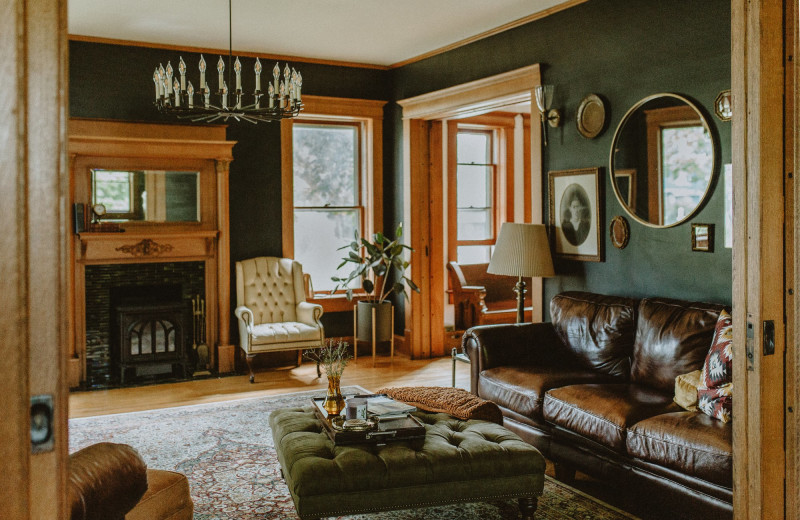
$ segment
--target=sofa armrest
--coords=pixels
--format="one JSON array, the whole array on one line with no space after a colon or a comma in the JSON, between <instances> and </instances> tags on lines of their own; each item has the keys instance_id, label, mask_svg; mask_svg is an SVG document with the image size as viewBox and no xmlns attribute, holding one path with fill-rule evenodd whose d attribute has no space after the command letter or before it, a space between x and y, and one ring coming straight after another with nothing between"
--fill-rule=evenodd
<instances>
[{"instance_id":1,"label":"sofa armrest","mask_svg":"<svg viewBox=\"0 0 800 520\"><path fill-rule=\"evenodd\" d=\"M249 353L250 343L250 336L254 322L254 318L252 310L245 306L238 306L235 310L235 315L237 319L239 331L240 346L244 351Z\"/></svg>"},{"instance_id":2,"label":"sofa armrest","mask_svg":"<svg viewBox=\"0 0 800 520\"><path fill-rule=\"evenodd\" d=\"M99 443L83 449L71 455L69 459L69 492L70 520L122 520L127 512L134 508L148 488L146 464L135 449L125 444Z\"/></svg>"},{"instance_id":3,"label":"sofa armrest","mask_svg":"<svg viewBox=\"0 0 800 520\"><path fill-rule=\"evenodd\" d=\"M564 348L551 323L521 323L478 326L468 329L462 338L462 348L469 357L471 364L471 392L477 395L477 387L480 373L493 367L510 365L553 364L564 352Z\"/></svg>"},{"instance_id":4,"label":"sofa armrest","mask_svg":"<svg viewBox=\"0 0 800 520\"><path fill-rule=\"evenodd\" d=\"M324 312L322 305L302 301L302 302L297 303L296 312L298 321L312 325L319 325L319 320Z\"/></svg>"}]
</instances>

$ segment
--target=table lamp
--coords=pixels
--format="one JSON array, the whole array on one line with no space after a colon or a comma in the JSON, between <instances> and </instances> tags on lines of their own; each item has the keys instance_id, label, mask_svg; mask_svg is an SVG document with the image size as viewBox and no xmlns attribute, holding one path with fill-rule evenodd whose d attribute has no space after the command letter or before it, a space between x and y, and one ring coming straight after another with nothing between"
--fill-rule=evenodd
<instances>
[{"instance_id":1,"label":"table lamp","mask_svg":"<svg viewBox=\"0 0 800 520\"><path fill-rule=\"evenodd\" d=\"M526 284L523 277L549 277L555 275L545 226L541 224L503 223L487 271L487 273L519 277L514 289L517 296L517 323L522 323L524 319L524 295L526 291Z\"/></svg>"}]
</instances>

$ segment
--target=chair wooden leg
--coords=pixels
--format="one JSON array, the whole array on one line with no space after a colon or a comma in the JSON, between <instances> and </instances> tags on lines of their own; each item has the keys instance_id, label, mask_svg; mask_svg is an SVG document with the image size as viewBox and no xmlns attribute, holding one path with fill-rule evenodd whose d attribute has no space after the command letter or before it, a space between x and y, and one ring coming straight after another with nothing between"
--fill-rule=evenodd
<instances>
[{"instance_id":1,"label":"chair wooden leg","mask_svg":"<svg viewBox=\"0 0 800 520\"><path fill-rule=\"evenodd\" d=\"M301 366L302 362L303 355L303 351L302 349L298 349L297 363L297 367Z\"/></svg>"},{"instance_id":2,"label":"chair wooden leg","mask_svg":"<svg viewBox=\"0 0 800 520\"><path fill-rule=\"evenodd\" d=\"M538 503L538 499L535 497L523 497L518 499L519 508L522 516L523 520L533 520L535 512L537 508Z\"/></svg>"},{"instance_id":3,"label":"chair wooden leg","mask_svg":"<svg viewBox=\"0 0 800 520\"><path fill-rule=\"evenodd\" d=\"M254 383L254 378L255 378L253 369L252 365L252 361L255 357L255 355L251 354L247 354L246 357L246 361L248 366L249 372L249 380L251 384Z\"/></svg>"}]
</instances>

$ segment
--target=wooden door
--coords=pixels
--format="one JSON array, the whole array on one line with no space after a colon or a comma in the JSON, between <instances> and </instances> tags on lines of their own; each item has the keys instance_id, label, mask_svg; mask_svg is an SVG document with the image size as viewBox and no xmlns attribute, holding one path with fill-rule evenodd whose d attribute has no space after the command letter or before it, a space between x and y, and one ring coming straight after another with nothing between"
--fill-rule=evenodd
<instances>
[{"instance_id":1,"label":"wooden door","mask_svg":"<svg viewBox=\"0 0 800 520\"><path fill-rule=\"evenodd\" d=\"M66 65L66 3L59 0L20 0L4 3L0 20L0 130L2 149L0 155L0 216L4 225L0 238L0 329L3 333L0 369L0 406L3 416L0 426L0 457L2 469L0 500L0 516L17 520L66 518L65 502L67 445L67 390L65 384L66 307L67 226L65 149ZM29 410L32 395L52 402L52 448L32 455L30 436L31 422ZM39 425L48 422L43 413Z\"/></svg>"}]
</instances>

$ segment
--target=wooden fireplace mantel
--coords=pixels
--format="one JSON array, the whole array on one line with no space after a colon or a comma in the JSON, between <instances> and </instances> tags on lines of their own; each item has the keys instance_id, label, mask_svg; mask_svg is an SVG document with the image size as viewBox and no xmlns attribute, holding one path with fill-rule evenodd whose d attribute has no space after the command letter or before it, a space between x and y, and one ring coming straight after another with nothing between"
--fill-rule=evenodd
<instances>
[{"instance_id":1,"label":"wooden fireplace mantel","mask_svg":"<svg viewBox=\"0 0 800 520\"><path fill-rule=\"evenodd\" d=\"M87 232L73 233L71 221L72 245L69 253L72 272L69 287L71 306L69 340L67 354L69 387L76 387L86 380L86 317L85 268L89 265L200 261L204 263L207 343L211 346L211 364L219 373L232 372L235 348L230 341L230 280L228 176L234 142L225 140L226 126L168 125L81 119L71 119L69 131L70 185L71 204L85 204L88 209L91 205L91 170L95 168L108 169L191 171L199 171L199 221L182 223L120 222L123 232Z\"/></svg>"}]
</instances>

